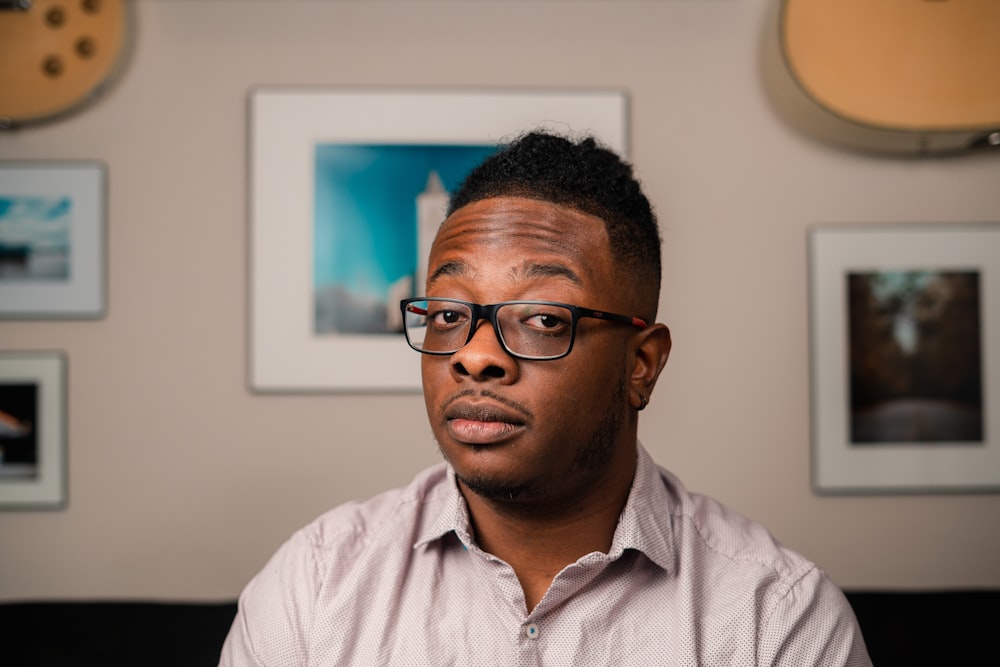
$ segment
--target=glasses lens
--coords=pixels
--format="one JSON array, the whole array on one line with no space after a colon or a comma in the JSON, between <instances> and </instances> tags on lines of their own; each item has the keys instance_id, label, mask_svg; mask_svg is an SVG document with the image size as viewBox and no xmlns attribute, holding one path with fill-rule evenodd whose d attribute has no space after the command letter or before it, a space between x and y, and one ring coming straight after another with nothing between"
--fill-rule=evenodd
<instances>
[{"instance_id":1,"label":"glasses lens","mask_svg":"<svg viewBox=\"0 0 1000 667\"><path fill-rule=\"evenodd\" d=\"M512 303L501 306L497 313L497 321L505 344L512 353L526 357L539 358L559 357L569 351L573 336L573 316L570 310L561 306L550 304L522 303Z\"/></svg>"},{"instance_id":2,"label":"glasses lens","mask_svg":"<svg viewBox=\"0 0 1000 667\"><path fill-rule=\"evenodd\" d=\"M439 300L421 300L408 303L405 309L405 334L410 345L416 349L430 352L447 353L457 351L466 343L471 319L471 311L468 305L458 302Z\"/></svg>"},{"instance_id":3,"label":"glasses lens","mask_svg":"<svg viewBox=\"0 0 1000 667\"><path fill-rule=\"evenodd\" d=\"M518 356L535 359L555 358L565 355L571 347L574 331L572 310L554 304L514 302L501 305L495 313L503 344L508 351ZM472 310L469 304L455 301L428 299L408 302L405 308L404 330L409 344L415 349L429 353L450 354L462 348L469 341Z\"/></svg>"}]
</instances>

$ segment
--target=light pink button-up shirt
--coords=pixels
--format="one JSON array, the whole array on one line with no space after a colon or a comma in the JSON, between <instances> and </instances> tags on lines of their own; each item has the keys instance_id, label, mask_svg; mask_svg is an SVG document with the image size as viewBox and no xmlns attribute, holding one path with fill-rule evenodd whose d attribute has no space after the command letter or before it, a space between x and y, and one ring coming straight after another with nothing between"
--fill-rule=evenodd
<instances>
[{"instance_id":1,"label":"light pink button-up shirt","mask_svg":"<svg viewBox=\"0 0 1000 667\"><path fill-rule=\"evenodd\" d=\"M760 526L705 496L689 493L671 473L657 467L640 445L636 477L608 553L592 552L560 571L535 609L528 611L515 573L507 564L480 549L473 538L466 506L445 463L421 472L408 487L334 509L294 535L245 589L219 664L227 666L333 665L711 665L866 666L871 664L852 611L842 593L814 564L781 546Z\"/></svg>"}]
</instances>

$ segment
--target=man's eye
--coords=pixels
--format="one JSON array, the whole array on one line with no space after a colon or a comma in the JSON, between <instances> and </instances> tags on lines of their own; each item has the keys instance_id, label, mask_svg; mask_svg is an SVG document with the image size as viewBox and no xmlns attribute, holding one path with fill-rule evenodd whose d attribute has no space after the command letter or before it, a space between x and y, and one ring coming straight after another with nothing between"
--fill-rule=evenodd
<instances>
[{"instance_id":1,"label":"man's eye","mask_svg":"<svg viewBox=\"0 0 1000 667\"><path fill-rule=\"evenodd\" d=\"M541 314L531 318L535 324L544 328L552 328L560 325L561 321L557 318L551 315Z\"/></svg>"},{"instance_id":2,"label":"man's eye","mask_svg":"<svg viewBox=\"0 0 1000 667\"><path fill-rule=\"evenodd\" d=\"M452 310L443 310L432 313L429 317L434 324L440 326L445 326L459 323L462 319L462 315L460 312Z\"/></svg>"},{"instance_id":3,"label":"man's eye","mask_svg":"<svg viewBox=\"0 0 1000 667\"><path fill-rule=\"evenodd\" d=\"M569 323L564 319L556 315L545 313L538 313L526 319L524 322L529 327L549 333L560 333L563 329L568 329Z\"/></svg>"}]
</instances>

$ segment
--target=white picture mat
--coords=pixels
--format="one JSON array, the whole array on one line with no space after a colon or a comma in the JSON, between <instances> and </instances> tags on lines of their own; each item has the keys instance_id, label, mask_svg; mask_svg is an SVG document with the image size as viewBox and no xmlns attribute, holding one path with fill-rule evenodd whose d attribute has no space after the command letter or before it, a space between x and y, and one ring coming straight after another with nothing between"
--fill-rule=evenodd
<instances>
[{"instance_id":1,"label":"white picture mat","mask_svg":"<svg viewBox=\"0 0 1000 667\"><path fill-rule=\"evenodd\" d=\"M820 226L810 229L810 277L814 482L818 491L950 491L1000 489L1000 293L1000 225L956 225ZM906 443L859 447L849 444L849 372L846 274L854 272L869 272L894 270L978 271L980 276L981 340L982 348L984 443Z\"/></svg>"},{"instance_id":2,"label":"white picture mat","mask_svg":"<svg viewBox=\"0 0 1000 667\"><path fill-rule=\"evenodd\" d=\"M98 317L103 314L105 293L104 235L105 205L105 166L97 162L73 163L11 163L0 165L0 195L25 197L36 196L68 196L72 199L71 222L70 275L68 281L0 280L0 317L10 318L45 317Z\"/></svg>"},{"instance_id":3,"label":"white picture mat","mask_svg":"<svg viewBox=\"0 0 1000 667\"><path fill-rule=\"evenodd\" d=\"M496 143L525 130L543 126L570 133L593 133L619 154L626 155L626 97L621 91L546 92L512 91L297 90L259 89L250 94L250 251L251 281L250 386L257 391L419 391L419 358L399 336L316 336L313 332L313 256L314 148L317 143L460 145Z\"/></svg>"},{"instance_id":4,"label":"white picture mat","mask_svg":"<svg viewBox=\"0 0 1000 667\"><path fill-rule=\"evenodd\" d=\"M65 426L66 411L65 398L65 357L58 353L0 353L0 383L10 384L20 382L38 384L37 416L39 421L35 426L38 436L38 476L30 479L7 478L0 480L0 507L9 509L52 508L62 506L66 500L66 465Z\"/></svg>"}]
</instances>

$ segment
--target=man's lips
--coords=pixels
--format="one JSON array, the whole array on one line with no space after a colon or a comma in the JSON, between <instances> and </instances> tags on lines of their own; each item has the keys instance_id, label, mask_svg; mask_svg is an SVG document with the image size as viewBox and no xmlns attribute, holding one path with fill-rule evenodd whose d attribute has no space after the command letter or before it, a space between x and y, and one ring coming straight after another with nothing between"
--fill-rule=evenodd
<instances>
[{"instance_id":1,"label":"man's lips","mask_svg":"<svg viewBox=\"0 0 1000 667\"><path fill-rule=\"evenodd\" d=\"M461 402L455 402L450 405L445 413L447 426L452 436L459 442L478 445L496 443L508 438L525 427L524 417L508 408L491 404L480 404Z\"/></svg>"},{"instance_id":2,"label":"man's lips","mask_svg":"<svg viewBox=\"0 0 1000 667\"><path fill-rule=\"evenodd\" d=\"M457 441L467 444L476 445L487 445L502 442L524 426L505 422L489 421L476 421L461 419L448 420L448 427L451 434Z\"/></svg>"}]
</instances>

